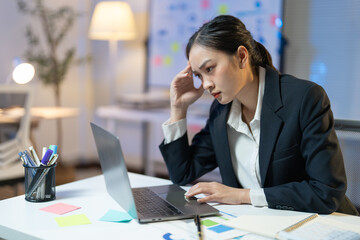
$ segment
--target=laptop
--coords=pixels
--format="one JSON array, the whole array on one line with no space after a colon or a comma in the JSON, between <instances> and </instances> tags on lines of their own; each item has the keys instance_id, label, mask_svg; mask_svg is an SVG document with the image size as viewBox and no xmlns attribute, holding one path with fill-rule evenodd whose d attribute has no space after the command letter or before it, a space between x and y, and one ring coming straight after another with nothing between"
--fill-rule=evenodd
<instances>
[{"instance_id":1,"label":"laptop","mask_svg":"<svg viewBox=\"0 0 360 240\"><path fill-rule=\"evenodd\" d=\"M123 209L127 211L130 216L142 223L192 218L196 215L205 216L215 215L220 212L208 204L198 203L196 198L187 199L184 195L186 191L176 184L172 184L152 187L131 188L129 180L126 166L118 137L117 137L94 123L90 123L93 135L98 153L102 171L105 179L106 188L109 194Z\"/></svg>"}]
</instances>

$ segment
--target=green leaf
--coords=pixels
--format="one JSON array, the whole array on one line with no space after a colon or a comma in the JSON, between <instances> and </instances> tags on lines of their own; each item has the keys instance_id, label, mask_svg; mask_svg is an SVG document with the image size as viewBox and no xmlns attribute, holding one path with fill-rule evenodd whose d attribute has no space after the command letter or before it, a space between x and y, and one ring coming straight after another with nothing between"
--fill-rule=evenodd
<instances>
[{"instance_id":1,"label":"green leaf","mask_svg":"<svg viewBox=\"0 0 360 240\"><path fill-rule=\"evenodd\" d=\"M78 17L82 16L72 9L71 7L65 6L54 9L49 8L45 5L43 0L33 0L31 1L17 0L19 9L22 12L28 14L33 18L37 18L40 22L41 29L40 33L34 32L33 28L29 25L26 29L25 35L28 41L28 49L26 52L26 56L27 60L35 65L37 75L42 82L47 85L50 84L57 87L65 78L66 74L71 66L88 61L89 57L82 59L74 60L75 54L75 47L65 50L64 55L60 52L59 47L69 32L75 21ZM41 43L41 35L44 36L45 42Z\"/></svg>"}]
</instances>

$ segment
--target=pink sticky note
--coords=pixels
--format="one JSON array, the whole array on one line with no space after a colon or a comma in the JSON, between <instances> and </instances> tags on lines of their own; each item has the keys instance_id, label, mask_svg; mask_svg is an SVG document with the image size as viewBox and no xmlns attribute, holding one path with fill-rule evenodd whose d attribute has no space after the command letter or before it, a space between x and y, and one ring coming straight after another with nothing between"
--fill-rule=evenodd
<instances>
[{"instance_id":1,"label":"pink sticky note","mask_svg":"<svg viewBox=\"0 0 360 240\"><path fill-rule=\"evenodd\" d=\"M82 208L80 207L71 205L62 203L58 203L40 209L40 210L48 212L53 213L60 215L76 210Z\"/></svg>"},{"instance_id":2,"label":"pink sticky note","mask_svg":"<svg viewBox=\"0 0 360 240\"><path fill-rule=\"evenodd\" d=\"M208 9L210 6L210 1L208 0L202 0L201 3L201 8L206 9Z\"/></svg>"}]
</instances>

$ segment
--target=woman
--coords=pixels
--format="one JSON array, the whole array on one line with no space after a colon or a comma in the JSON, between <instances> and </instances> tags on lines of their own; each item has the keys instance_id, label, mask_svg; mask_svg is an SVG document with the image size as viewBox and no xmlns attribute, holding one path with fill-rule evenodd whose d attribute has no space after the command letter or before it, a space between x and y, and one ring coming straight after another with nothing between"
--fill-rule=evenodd
<instances>
[{"instance_id":1,"label":"woman","mask_svg":"<svg viewBox=\"0 0 360 240\"><path fill-rule=\"evenodd\" d=\"M267 206L271 208L323 213L340 212L357 215L357 211L345 195L346 189L346 178L342 155L333 126L334 122L329 100L324 90L313 82L298 79L292 76L279 73L272 64L271 57L263 45L255 41L243 23L235 17L223 15L215 18L201 27L190 39L186 49L188 64L172 81L170 90L171 110L170 119L163 124L165 140L160 146L172 182L182 185L188 184L219 166L223 184L214 182L209 183L201 182L193 186L187 193L187 198L202 193L207 196L199 200L199 202L215 201L230 204L251 204L255 206ZM205 127L194 138L189 147L186 131L186 115L188 107L202 95L205 89L215 98L210 109L210 115ZM202 84L197 90L193 84L193 75L201 80Z\"/></svg>"}]
</instances>

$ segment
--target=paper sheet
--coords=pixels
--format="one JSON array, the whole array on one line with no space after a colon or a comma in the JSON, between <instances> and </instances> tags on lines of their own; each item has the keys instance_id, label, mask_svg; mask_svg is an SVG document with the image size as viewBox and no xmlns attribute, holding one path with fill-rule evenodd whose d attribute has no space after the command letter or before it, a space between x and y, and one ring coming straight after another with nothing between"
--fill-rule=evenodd
<instances>
[{"instance_id":1,"label":"paper sheet","mask_svg":"<svg viewBox=\"0 0 360 240\"><path fill-rule=\"evenodd\" d=\"M275 215L271 216L267 215L243 215L225 222L224 221L224 225L243 230L253 233L272 238L275 238L279 232L293 225L297 224L302 221L308 217L312 216L314 214L303 214L299 215L295 212L293 216L285 216Z\"/></svg>"},{"instance_id":2,"label":"paper sheet","mask_svg":"<svg viewBox=\"0 0 360 240\"><path fill-rule=\"evenodd\" d=\"M223 214L222 216L218 216L202 218L201 222L203 226L203 232L206 240L219 240L232 239L247 234L247 232L241 231L225 225L224 222L229 221L232 217ZM188 219L186 220L174 221L166 222L152 223L151 226L156 228L164 232L163 239L177 239L198 240L197 229L193 219Z\"/></svg>"}]
</instances>

